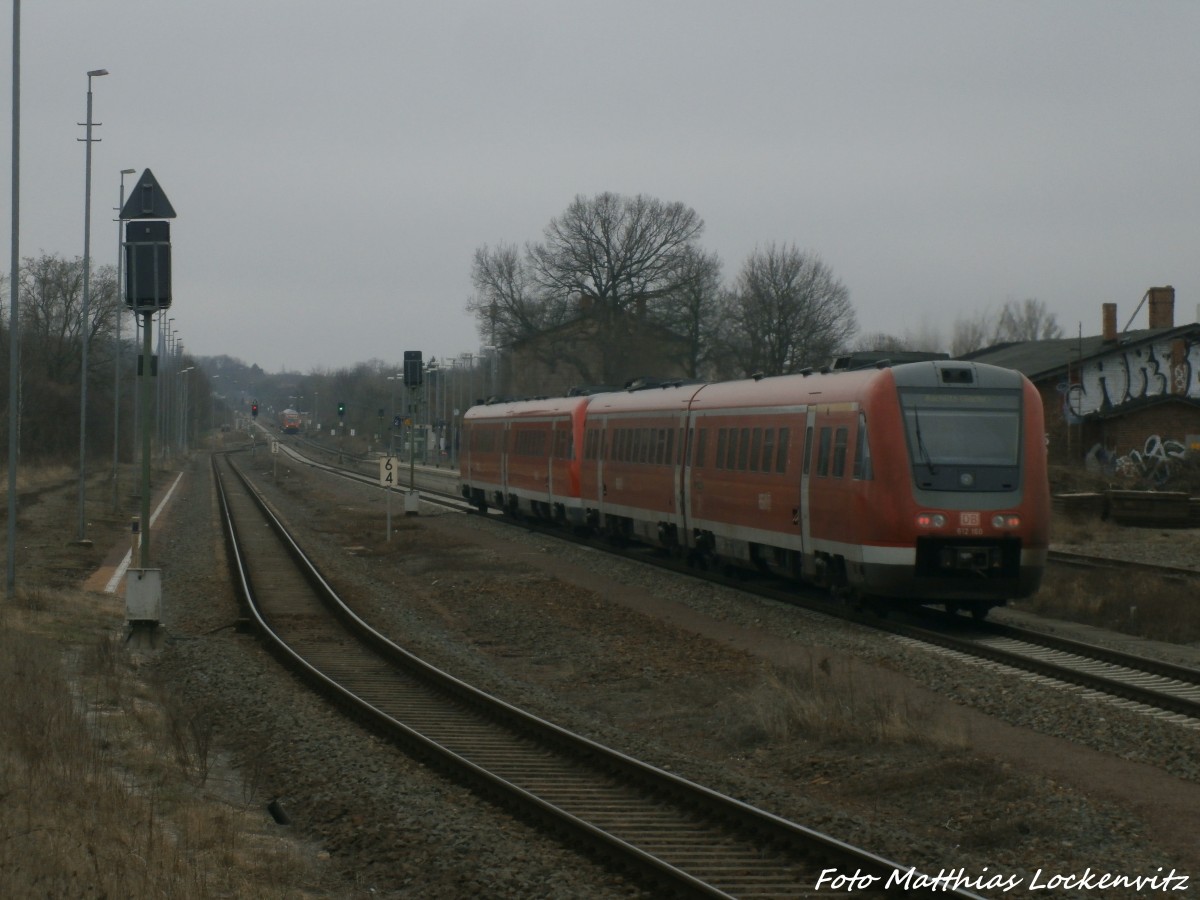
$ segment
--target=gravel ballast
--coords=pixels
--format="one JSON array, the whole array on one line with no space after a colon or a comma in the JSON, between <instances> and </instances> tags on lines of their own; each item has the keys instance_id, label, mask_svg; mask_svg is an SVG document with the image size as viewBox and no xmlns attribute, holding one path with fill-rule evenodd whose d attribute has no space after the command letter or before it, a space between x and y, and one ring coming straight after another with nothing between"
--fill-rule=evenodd
<instances>
[{"instance_id":1,"label":"gravel ballast","mask_svg":"<svg viewBox=\"0 0 1200 900\"><path fill-rule=\"evenodd\" d=\"M1124 892L1047 891L1035 881L1100 872L1137 876L1200 872L1200 732L1108 704L797 609L681 578L496 523L427 509L415 521L397 516L391 541L384 541L384 501L377 490L345 484L302 467L278 466L261 453L248 464L265 494L343 597L398 644L493 694L669 770L929 873L960 869L968 879L1002 875L1018 884L985 896L1132 896ZM217 739L235 792L287 811L288 829L323 848L351 891L397 897L629 897L643 894L621 877L414 762L337 713L280 669L253 636L237 631L238 605L228 578L208 457L197 453L155 538L156 563L164 570L164 642L142 665L180 699L221 710ZM1165 647L1161 652L1187 662L1194 649Z\"/></svg>"}]
</instances>

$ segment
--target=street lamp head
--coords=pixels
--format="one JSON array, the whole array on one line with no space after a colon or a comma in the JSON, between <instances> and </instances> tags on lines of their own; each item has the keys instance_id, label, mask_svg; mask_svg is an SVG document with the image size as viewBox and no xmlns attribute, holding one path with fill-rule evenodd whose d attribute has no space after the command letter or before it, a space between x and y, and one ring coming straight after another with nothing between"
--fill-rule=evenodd
<instances>
[{"instance_id":1,"label":"street lamp head","mask_svg":"<svg viewBox=\"0 0 1200 900\"><path fill-rule=\"evenodd\" d=\"M95 69L87 72L88 77L94 77L105 76L109 74L108 70L104 69Z\"/></svg>"},{"instance_id":2,"label":"street lamp head","mask_svg":"<svg viewBox=\"0 0 1200 900\"><path fill-rule=\"evenodd\" d=\"M123 175L132 174L136 172L136 169L131 168L128 168L120 170L120 174Z\"/></svg>"}]
</instances>

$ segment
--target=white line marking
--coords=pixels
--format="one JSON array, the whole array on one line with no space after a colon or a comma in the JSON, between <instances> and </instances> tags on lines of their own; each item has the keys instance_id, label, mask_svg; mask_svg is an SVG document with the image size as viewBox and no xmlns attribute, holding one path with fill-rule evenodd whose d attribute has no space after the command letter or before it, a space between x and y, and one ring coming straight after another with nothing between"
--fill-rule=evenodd
<instances>
[{"instance_id":1,"label":"white line marking","mask_svg":"<svg viewBox=\"0 0 1200 900\"><path fill-rule=\"evenodd\" d=\"M116 569L105 588L105 592L110 593L114 592L130 566L132 553L132 548L127 550L123 559ZM182 471L175 480L161 502L151 515L150 522L152 526L169 500L182 477Z\"/></svg>"}]
</instances>

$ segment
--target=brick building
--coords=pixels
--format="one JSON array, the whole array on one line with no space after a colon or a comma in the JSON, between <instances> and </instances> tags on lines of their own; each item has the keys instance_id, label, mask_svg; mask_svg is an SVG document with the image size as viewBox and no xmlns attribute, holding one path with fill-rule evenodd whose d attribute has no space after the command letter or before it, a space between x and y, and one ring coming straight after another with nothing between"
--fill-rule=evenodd
<instances>
[{"instance_id":1,"label":"brick building","mask_svg":"<svg viewBox=\"0 0 1200 900\"><path fill-rule=\"evenodd\" d=\"M1102 332L1095 336L1001 344L969 354L964 358L1019 370L1036 385L1044 401L1050 462L1098 465L1146 474L1188 451L1200 453L1200 323L1175 325L1175 290L1170 286L1151 288L1141 302L1149 307L1148 328L1117 332L1117 304L1102 304Z\"/></svg>"}]
</instances>

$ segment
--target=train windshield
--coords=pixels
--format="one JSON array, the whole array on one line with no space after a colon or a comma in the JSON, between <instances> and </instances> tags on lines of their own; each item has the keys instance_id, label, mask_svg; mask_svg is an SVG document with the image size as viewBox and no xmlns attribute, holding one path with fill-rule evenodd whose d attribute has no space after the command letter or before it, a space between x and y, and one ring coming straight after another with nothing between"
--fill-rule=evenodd
<instances>
[{"instance_id":1,"label":"train windshield","mask_svg":"<svg viewBox=\"0 0 1200 900\"><path fill-rule=\"evenodd\" d=\"M939 477L939 469L946 469L945 475L954 475L953 483L962 487L966 483L958 476L965 469L989 467L1012 469L1019 465L1021 434L1021 395L1017 392L936 391L901 391L901 398L907 441L914 470L924 487L942 487L944 479Z\"/></svg>"}]
</instances>

